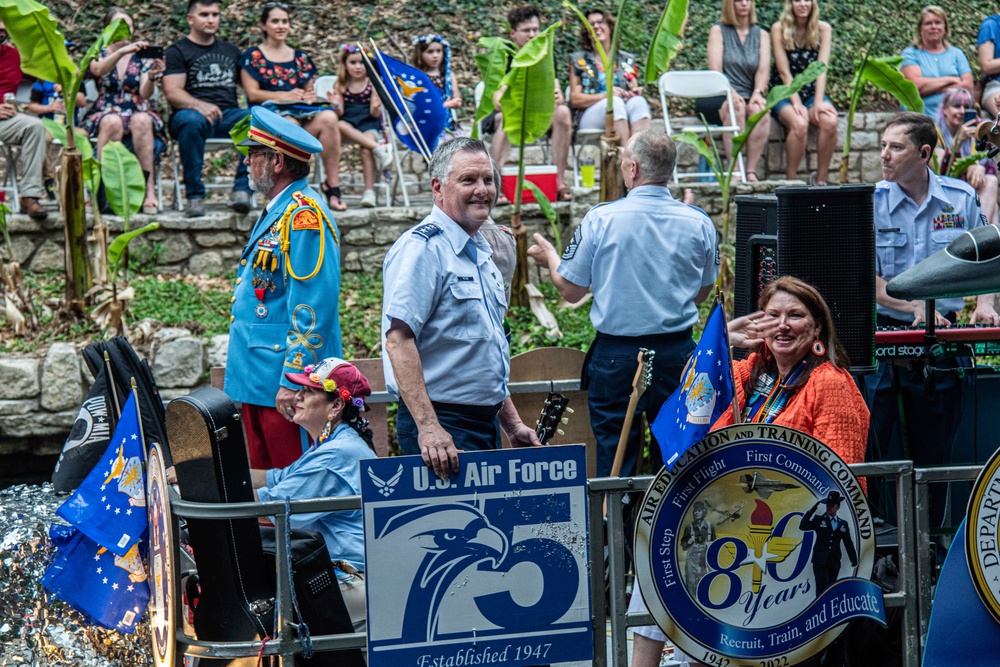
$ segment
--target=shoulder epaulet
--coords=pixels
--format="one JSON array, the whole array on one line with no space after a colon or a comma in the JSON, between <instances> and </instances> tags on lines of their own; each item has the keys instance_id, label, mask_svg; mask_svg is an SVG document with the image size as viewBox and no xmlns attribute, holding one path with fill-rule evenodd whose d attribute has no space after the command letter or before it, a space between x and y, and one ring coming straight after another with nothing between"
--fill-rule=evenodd
<instances>
[{"instance_id":1,"label":"shoulder epaulet","mask_svg":"<svg viewBox=\"0 0 1000 667\"><path fill-rule=\"evenodd\" d=\"M320 230L322 226L322 217L325 217L316 200L301 191L294 191L291 196L294 203L289 204L286 214L289 218L291 231Z\"/></svg>"},{"instance_id":2,"label":"shoulder epaulet","mask_svg":"<svg viewBox=\"0 0 1000 667\"><path fill-rule=\"evenodd\" d=\"M422 237L425 241L442 232L442 230L436 223L428 222L413 229L412 233L413 235Z\"/></svg>"},{"instance_id":3,"label":"shoulder epaulet","mask_svg":"<svg viewBox=\"0 0 1000 667\"><path fill-rule=\"evenodd\" d=\"M939 176L938 179L942 187L960 190L971 196L976 196L976 192L974 188L965 181L958 179L945 176Z\"/></svg>"}]
</instances>

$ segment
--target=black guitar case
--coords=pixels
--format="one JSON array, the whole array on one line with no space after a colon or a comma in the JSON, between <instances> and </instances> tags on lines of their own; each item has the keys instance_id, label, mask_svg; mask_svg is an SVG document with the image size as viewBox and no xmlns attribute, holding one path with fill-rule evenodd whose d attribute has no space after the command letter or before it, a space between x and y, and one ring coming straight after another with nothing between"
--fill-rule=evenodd
<instances>
[{"instance_id":1,"label":"black guitar case","mask_svg":"<svg viewBox=\"0 0 1000 667\"><path fill-rule=\"evenodd\" d=\"M237 641L259 640L272 634L275 569L273 557L265 556L257 519L249 518L226 520L187 520L191 548L194 552L201 589L194 615L194 626L200 640ZM254 501L248 461L238 409L224 392L208 387L171 401L166 411L166 426L170 452L175 467L181 499L194 502L233 503ZM317 565L314 557L311 565L294 563L296 591L308 591L308 595L299 594L300 609L313 635L354 632L328 556ZM364 667L365 663L360 649L320 653L311 659L296 658L300 665ZM213 660L210 664L255 667L256 657L231 660ZM305 551L316 552L314 544Z\"/></svg>"}]
</instances>

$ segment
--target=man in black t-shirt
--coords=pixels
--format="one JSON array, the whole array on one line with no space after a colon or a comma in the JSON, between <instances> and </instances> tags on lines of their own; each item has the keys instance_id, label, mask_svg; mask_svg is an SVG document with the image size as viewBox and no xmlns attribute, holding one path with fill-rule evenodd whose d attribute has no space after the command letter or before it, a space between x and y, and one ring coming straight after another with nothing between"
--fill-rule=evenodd
<instances>
[{"instance_id":1,"label":"man in black t-shirt","mask_svg":"<svg viewBox=\"0 0 1000 667\"><path fill-rule=\"evenodd\" d=\"M187 15L190 33L166 50L166 67L163 80L164 93L173 110L169 125L170 132L177 142L184 173L184 183L188 202L187 217L199 217L205 214L204 203L205 189L201 177L204 161L205 143L208 138L228 138L231 127L249 114L249 110L239 108L236 87L239 77L240 49L216 36L219 26L219 5L211 0L190 0ZM241 214L249 213L251 198L247 168L242 159L238 163L232 194L227 206Z\"/></svg>"}]
</instances>

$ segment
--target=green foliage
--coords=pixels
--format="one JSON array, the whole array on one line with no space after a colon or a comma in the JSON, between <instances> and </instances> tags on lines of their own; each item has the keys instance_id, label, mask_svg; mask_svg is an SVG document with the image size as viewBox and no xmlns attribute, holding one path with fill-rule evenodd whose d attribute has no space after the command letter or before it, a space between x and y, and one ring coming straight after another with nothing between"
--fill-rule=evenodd
<instances>
[{"instance_id":1,"label":"green foliage","mask_svg":"<svg viewBox=\"0 0 1000 667\"><path fill-rule=\"evenodd\" d=\"M478 123L494 110L493 96L500 86L507 69L507 60L514 55L516 51L511 41L498 37L484 37L479 39L478 45L487 51L483 53L477 53L474 58L480 75L480 79L484 84L483 94L475 111L473 126L473 137L478 138Z\"/></svg>"},{"instance_id":2,"label":"green foliage","mask_svg":"<svg viewBox=\"0 0 1000 667\"><path fill-rule=\"evenodd\" d=\"M500 83L507 88L501 98L501 104L504 121L504 130L513 145L524 146L537 140L549 130L555 108L554 85L553 34L560 24L556 23L543 31L524 45L515 55L511 63L511 68Z\"/></svg>"},{"instance_id":3,"label":"green foliage","mask_svg":"<svg viewBox=\"0 0 1000 667\"><path fill-rule=\"evenodd\" d=\"M668 0L668 4L659 21L651 41L646 61L646 85L652 85L656 83L660 75L669 70L670 64L682 46L682 35L688 12L689 0Z\"/></svg>"},{"instance_id":4,"label":"green foliage","mask_svg":"<svg viewBox=\"0 0 1000 667\"><path fill-rule=\"evenodd\" d=\"M558 227L558 216L547 196L535 184L530 181L524 181L524 185L531 191L542 213L548 221L550 225L550 230L555 241L555 247L562 250L561 233Z\"/></svg>"},{"instance_id":5,"label":"green foliage","mask_svg":"<svg viewBox=\"0 0 1000 667\"><path fill-rule=\"evenodd\" d=\"M108 248L108 262L110 266L114 267L118 265L129 242L138 236L159 229L160 225L158 222L152 222L138 229L129 231L117 236Z\"/></svg>"},{"instance_id":6,"label":"green foliage","mask_svg":"<svg viewBox=\"0 0 1000 667\"><path fill-rule=\"evenodd\" d=\"M104 182L108 203L116 215L124 219L124 230L128 233L130 220L141 208L145 194L146 182L142 169L136 156L119 141L111 141L104 146L100 162L102 178ZM109 248L109 261L113 263L111 252Z\"/></svg>"},{"instance_id":7,"label":"green foliage","mask_svg":"<svg viewBox=\"0 0 1000 667\"><path fill-rule=\"evenodd\" d=\"M233 141L236 148L244 158L247 156L249 147L240 145L244 141L248 138L251 121L251 117L249 114L233 125L229 132L230 136Z\"/></svg>"},{"instance_id":8,"label":"green foliage","mask_svg":"<svg viewBox=\"0 0 1000 667\"><path fill-rule=\"evenodd\" d=\"M954 178L960 178L966 171L970 167L986 157L988 153L985 151L981 151L954 161L950 166L948 175Z\"/></svg>"},{"instance_id":9,"label":"green foliage","mask_svg":"<svg viewBox=\"0 0 1000 667\"><path fill-rule=\"evenodd\" d=\"M381 310L383 291L381 277L354 273L343 273L341 280L341 286L339 310L343 348L343 359L358 359L380 356Z\"/></svg>"},{"instance_id":10,"label":"green foliage","mask_svg":"<svg viewBox=\"0 0 1000 667\"><path fill-rule=\"evenodd\" d=\"M575 308L558 306L561 302L557 289L550 282L545 282L538 286L545 296L547 305L556 319L560 329L563 333L563 337L556 340L550 340L546 335L546 330L537 320L528 307L512 307L508 313L508 319L512 333L511 340L511 356L537 347L552 346L569 347L586 350L594 338L595 331L590 321L590 303Z\"/></svg>"},{"instance_id":11,"label":"green foliage","mask_svg":"<svg viewBox=\"0 0 1000 667\"><path fill-rule=\"evenodd\" d=\"M150 317L166 326L186 326L193 322L204 326L204 335L209 336L228 333L231 289L207 289L203 286L190 282L151 276L135 278L129 285L135 290L135 299L130 302L130 309L136 321Z\"/></svg>"}]
</instances>

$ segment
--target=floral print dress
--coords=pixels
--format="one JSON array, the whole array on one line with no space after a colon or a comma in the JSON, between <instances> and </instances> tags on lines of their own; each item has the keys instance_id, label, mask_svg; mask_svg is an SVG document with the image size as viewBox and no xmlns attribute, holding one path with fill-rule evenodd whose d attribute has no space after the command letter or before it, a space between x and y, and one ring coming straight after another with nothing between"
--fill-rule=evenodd
<instances>
[{"instance_id":1,"label":"floral print dress","mask_svg":"<svg viewBox=\"0 0 1000 667\"><path fill-rule=\"evenodd\" d=\"M603 64L593 52L577 51L572 54L571 58L573 70L581 84L582 92L586 94L604 94L606 90L606 79ZM640 72L635 55L626 51L618 50L614 71L614 86L628 90L638 85ZM574 115L574 124L578 123L580 117L585 109L573 109Z\"/></svg>"},{"instance_id":2,"label":"floral print dress","mask_svg":"<svg viewBox=\"0 0 1000 667\"><path fill-rule=\"evenodd\" d=\"M115 114L121 117L125 134L130 134L130 121L133 114L141 112L147 113L152 118L154 135L165 144L167 139L163 120L157 112L153 110L150 101L139 95L142 73L148 72L153 61L140 59L133 56L125 56L129 58L123 77L119 72L119 63L108 73L96 81L99 94L83 123L83 129L92 137L97 137L101 120L109 114ZM100 58L108 57L109 53L105 48L100 54Z\"/></svg>"},{"instance_id":3,"label":"floral print dress","mask_svg":"<svg viewBox=\"0 0 1000 667\"><path fill-rule=\"evenodd\" d=\"M240 61L241 68L260 84L262 91L288 91L298 88L304 89L309 81L316 77L316 68L309 55L303 51L295 49L293 60L288 62L276 62L268 60L259 46L247 49L242 55ZM301 119L307 119L316 115L319 111L329 106L317 106L306 104L279 104L268 101L261 105L280 115Z\"/></svg>"}]
</instances>

